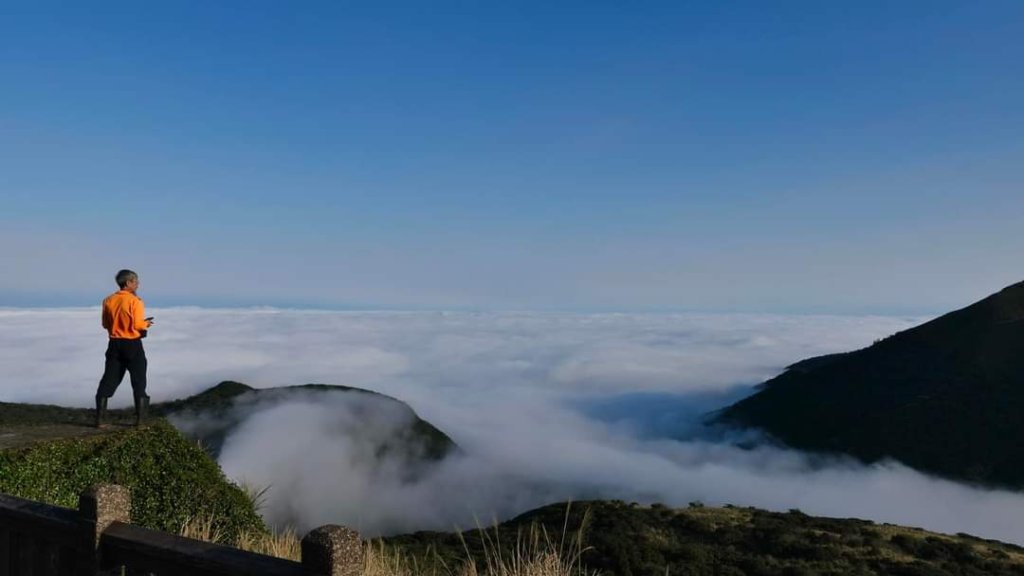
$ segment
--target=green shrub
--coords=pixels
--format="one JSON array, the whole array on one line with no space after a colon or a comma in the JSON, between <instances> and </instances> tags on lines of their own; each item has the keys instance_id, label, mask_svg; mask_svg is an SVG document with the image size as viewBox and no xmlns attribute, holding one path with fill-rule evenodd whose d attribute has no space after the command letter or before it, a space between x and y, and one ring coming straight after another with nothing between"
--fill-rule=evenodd
<instances>
[{"instance_id":1,"label":"green shrub","mask_svg":"<svg viewBox=\"0 0 1024 576\"><path fill-rule=\"evenodd\" d=\"M250 531L266 532L265 525L242 490L227 480L217 464L204 451L161 419L149 426L83 438L64 439L37 443L31 447L0 452L0 492L69 508L76 508L79 494L95 483L114 483L129 487L132 495L132 522L141 526L176 533L187 520L198 517L213 517L215 526L226 538L234 538L241 532Z\"/></svg>"}]
</instances>

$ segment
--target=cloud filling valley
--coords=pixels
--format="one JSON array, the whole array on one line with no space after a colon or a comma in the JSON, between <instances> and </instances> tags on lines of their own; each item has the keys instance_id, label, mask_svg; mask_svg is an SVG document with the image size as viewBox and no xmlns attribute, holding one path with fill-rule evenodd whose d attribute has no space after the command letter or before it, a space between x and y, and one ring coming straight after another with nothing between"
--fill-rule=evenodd
<instances>
[{"instance_id":1,"label":"cloud filling valley","mask_svg":"<svg viewBox=\"0 0 1024 576\"><path fill-rule=\"evenodd\" d=\"M729 436L700 426L702 416L752 392L752 387L806 357L858 348L920 322L922 318L697 314L605 314L390 312L176 309L152 309L158 323L146 342L151 396L157 402L196 394L225 379L261 388L310 383L338 384L377 391L408 403L419 415L452 437L463 451L410 478L400 458L374 458L376 445L409 415L351 393L249 405L239 428L225 440L219 460L229 478L268 488L264 514L270 524L294 524L302 530L326 523L346 524L367 535L474 527L556 501L604 498L679 506L695 501L782 510L797 508L814 515L864 518L1024 543L1024 494L982 489L930 477L892 461L868 466L843 458L823 458L773 447L737 448ZM0 309L0 401L90 406L102 367L105 342L97 309ZM126 378L111 404L126 407L132 395ZM348 424L362 413L358 435Z\"/></svg>"}]
</instances>

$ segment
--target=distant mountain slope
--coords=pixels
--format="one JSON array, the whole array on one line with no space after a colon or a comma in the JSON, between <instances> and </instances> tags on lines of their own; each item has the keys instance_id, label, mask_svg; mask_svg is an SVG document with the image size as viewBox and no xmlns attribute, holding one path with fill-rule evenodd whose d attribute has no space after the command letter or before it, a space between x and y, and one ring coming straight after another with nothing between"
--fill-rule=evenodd
<instances>
[{"instance_id":1,"label":"distant mountain slope","mask_svg":"<svg viewBox=\"0 0 1024 576\"><path fill-rule=\"evenodd\" d=\"M529 541L531 524L541 527L557 548L564 542L564 558L575 552L573 534L583 527L581 563L587 570L599 570L603 576L725 575L750 576L897 574L911 576L991 576L1024 574L1024 548L965 535L948 536L920 530L854 519L817 518L795 511L780 513L749 508L692 506L681 510L657 505L649 507L614 501L573 502L567 515L566 504L555 504L536 509L494 527L460 533L421 532L385 538L386 543L397 546L419 563L423 573L450 573L470 554L482 567L489 556L513 557L517 544Z\"/></svg>"},{"instance_id":2,"label":"distant mountain slope","mask_svg":"<svg viewBox=\"0 0 1024 576\"><path fill-rule=\"evenodd\" d=\"M763 385L761 391L721 411L712 422L760 428L789 445L806 450L848 453L868 462L891 457L913 467L952 478L1013 487L1024 487L1024 282L1018 283L971 305L885 339L865 349L804 360Z\"/></svg>"},{"instance_id":3,"label":"distant mountain slope","mask_svg":"<svg viewBox=\"0 0 1024 576\"><path fill-rule=\"evenodd\" d=\"M346 429L358 433L360 424L370 425L373 418L385 416L375 407L387 409L387 417L399 416L406 424L395 427L393 436L382 440L380 451L399 451L412 458L424 457L430 460L439 460L457 448L456 444L444 433L418 416L407 404L389 396L362 389L335 385L315 384L259 389L253 388L239 382L225 381L197 395L184 399L153 405L152 413L166 417L189 436L199 440L216 458L219 454L225 438L256 410L265 409L288 402L302 401L317 402L352 395L363 402L354 413L363 422L354 422ZM183 425L187 420L191 425Z\"/></svg>"}]
</instances>

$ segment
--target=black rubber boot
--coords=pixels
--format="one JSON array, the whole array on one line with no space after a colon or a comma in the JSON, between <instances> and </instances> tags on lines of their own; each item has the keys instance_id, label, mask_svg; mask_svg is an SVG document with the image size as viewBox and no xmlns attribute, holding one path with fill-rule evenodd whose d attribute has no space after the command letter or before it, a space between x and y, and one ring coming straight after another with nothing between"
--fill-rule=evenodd
<instances>
[{"instance_id":1,"label":"black rubber boot","mask_svg":"<svg viewBox=\"0 0 1024 576\"><path fill-rule=\"evenodd\" d=\"M150 397L146 395L147 396L135 397L135 426L137 427L141 425L146 418L149 406Z\"/></svg>"},{"instance_id":2,"label":"black rubber boot","mask_svg":"<svg viewBox=\"0 0 1024 576\"><path fill-rule=\"evenodd\" d=\"M96 396L96 403L95 428L101 428L105 427L104 421L106 416L107 406L107 398L100 397Z\"/></svg>"}]
</instances>

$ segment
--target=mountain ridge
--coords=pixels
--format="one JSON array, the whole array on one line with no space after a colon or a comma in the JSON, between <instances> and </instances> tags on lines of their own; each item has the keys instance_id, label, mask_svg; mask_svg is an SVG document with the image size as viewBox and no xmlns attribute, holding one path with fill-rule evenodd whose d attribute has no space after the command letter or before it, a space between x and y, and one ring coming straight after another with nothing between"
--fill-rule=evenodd
<instances>
[{"instance_id":1,"label":"mountain ridge","mask_svg":"<svg viewBox=\"0 0 1024 576\"><path fill-rule=\"evenodd\" d=\"M418 444L421 450L411 450L435 461L459 450L458 445L441 430L421 418L408 404L390 396L364 389L339 385L308 384L257 389L240 382L227 380L219 383L197 394L185 398L151 404L150 411L152 417L174 420L176 416L188 414L204 415L214 423L204 428L201 433L186 433L191 439L200 441L211 455L216 457L225 438L241 421L240 416L230 411L237 401L246 397L274 399L284 401L303 395L316 395L336 393L349 393L393 403L408 415L411 425L401 432L398 445L408 441ZM74 408L55 405L0 402L0 427L6 432L0 436L0 449L22 447L48 439L69 437L102 435L129 427L134 415L130 408L109 410L109 420L113 426L108 430L99 430L93 427L94 409Z\"/></svg>"},{"instance_id":2,"label":"mountain ridge","mask_svg":"<svg viewBox=\"0 0 1024 576\"><path fill-rule=\"evenodd\" d=\"M225 438L249 416L236 408L241 404L263 402L268 405L299 399L332 394L355 394L362 398L375 400L395 406L407 416L410 425L396 429L394 438L389 438L380 448L379 454L400 452L409 460L439 461L448 455L459 451L458 445L442 431L422 418L405 402L377 392L353 387L318 383L257 389L236 381L224 381L199 394L184 399L153 405L153 414L167 418L181 429L180 422L192 414L208 424L185 431L186 435L201 442L214 457L218 457ZM370 414L363 414L361 418L369 418Z\"/></svg>"},{"instance_id":3,"label":"mountain ridge","mask_svg":"<svg viewBox=\"0 0 1024 576\"><path fill-rule=\"evenodd\" d=\"M921 470L960 480L1007 487L1024 487L1024 373L1024 282L1017 282L975 303L878 341L868 347L854 351L811 358L792 364L786 371L760 385L759 391L712 416L710 423L761 429L787 445L811 451L846 453L868 462L891 457Z\"/></svg>"},{"instance_id":4,"label":"mountain ridge","mask_svg":"<svg viewBox=\"0 0 1024 576\"><path fill-rule=\"evenodd\" d=\"M509 555L538 532L555 548L575 555L584 574L595 570L607 576L663 576L668 573L701 576L804 576L866 574L897 574L911 576L987 576L1024 574L1024 548L965 534L945 535L919 529L852 518L813 517L800 511L776 512L747 507L712 507L693 502L687 508L671 508L660 504L644 505L614 500L600 500L545 505L490 527L451 533L425 531L382 538L390 545L398 546L428 569L458 566L469 554L480 566L499 554ZM583 545L574 549L578 537Z\"/></svg>"}]
</instances>

